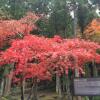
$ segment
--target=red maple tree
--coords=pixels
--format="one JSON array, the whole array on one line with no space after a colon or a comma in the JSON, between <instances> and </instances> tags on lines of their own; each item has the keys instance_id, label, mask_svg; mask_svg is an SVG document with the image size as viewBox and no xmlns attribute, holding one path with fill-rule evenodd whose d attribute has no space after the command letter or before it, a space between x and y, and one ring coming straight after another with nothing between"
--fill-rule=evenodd
<instances>
[{"instance_id":1,"label":"red maple tree","mask_svg":"<svg viewBox=\"0 0 100 100\"><path fill-rule=\"evenodd\" d=\"M100 63L100 55L95 51L98 49L100 49L100 45L96 43L82 40L80 39L63 39L59 37L50 38L40 37L33 35L27 35L29 36L25 36L23 40L14 40L10 48L8 49L4 52L3 53L1 57L1 61L0 63L1 65L6 64L10 64L15 63L15 67L14 72L15 77L21 75L26 79L29 78L35 78L35 77L41 80L50 79L51 79L54 74L58 74L60 75L64 73L64 70L68 75L68 70L69 68L73 70L73 71L77 68L80 72L81 73L85 71L83 71L84 65L85 63L95 61L96 63Z\"/></svg>"},{"instance_id":2,"label":"red maple tree","mask_svg":"<svg viewBox=\"0 0 100 100\"><path fill-rule=\"evenodd\" d=\"M0 20L0 48L3 48L1 47L5 45L6 44L10 44L8 43L12 40L11 39L19 38L17 37L23 37L23 36L28 34L33 30L37 29L36 24L35 26L35 22L40 18L33 13L29 12L28 11L27 15L19 20Z\"/></svg>"}]
</instances>

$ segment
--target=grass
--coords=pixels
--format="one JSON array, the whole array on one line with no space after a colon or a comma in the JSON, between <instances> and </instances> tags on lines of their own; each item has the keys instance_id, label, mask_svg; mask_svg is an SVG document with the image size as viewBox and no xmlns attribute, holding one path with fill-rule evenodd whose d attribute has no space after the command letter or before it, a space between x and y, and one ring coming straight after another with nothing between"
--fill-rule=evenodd
<instances>
[{"instance_id":1,"label":"grass","mask_svg":"<svg viewBox=\"0 0 100 100\"><path fill-rule=\"evenodd\" d=\"M39 92L39 100L58 100L58 96L54 91L53 89L53 91L47 90L43 90ZM20 100L20 94L19 89L13 90L13 93L10 95L9 96L0 98L0 100ZM93 97L93 100L100 100L100 96L95 96L97 97ZM26 92L25 96L25 100L27 99L29 91L27 92ZM89 100L88 97L82 97L82 100ZM67 97L67 96L63 98L61 99L63 100L68 100ZM72 100L77 100L75 98Z\"/></svg>"}]
</instances>

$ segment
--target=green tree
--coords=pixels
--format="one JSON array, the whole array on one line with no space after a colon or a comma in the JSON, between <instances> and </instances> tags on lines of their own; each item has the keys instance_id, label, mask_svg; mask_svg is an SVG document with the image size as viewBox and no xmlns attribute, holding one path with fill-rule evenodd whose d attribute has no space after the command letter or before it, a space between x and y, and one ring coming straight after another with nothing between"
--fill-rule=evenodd
<instances>
[{"instance_id":1,"label":"green tree","mask_svg":"<svg viewBox=\"0 0 100 100\"><path fill-rule=\"evenodd\" d=\"M69 13L65 10L59 11L60 10L56 11L53 11L53 12L50 17L49 20L49 27L50 25L51 29L49 29L51 34L53 35L56 34L61 35L63 37L67 37L72 35L72 30L71 32L72 28L72 19Z\"/></svg>"},{"instance_id":2,"label":"green tree","mask_svg":"<svg viewBox=\"0 0 100 100\"><path fill-rule=\"evenodd\" d=\"M30 4L32 4L32 7L33 11L37 12L35 13L44 14L48 14L50 9L49 8L49 4L51 0L36 0Z\"/></svg>"},{"instance_id":3,"label":"green tree","mask_svg":"<svg viewBox=\"0 0 100 100\"><path fill-rule=\"evenodd\" d=\"M25 7L25 3L24 5L25 0L9 0L8 5L9 5L8 12L14 17L12 18L18 19L24 15L27 9Z\"/></svg>"},{"instance_id":4,"label":"green tree","mask_svg":"<svg viewBox=\"0 0 100 100\"><path fill-rule=\"evenodd\" d=\"M94 4L99 4L100 6L100 0L89 0Z\"/></svg>"},{"instance_id":5,"label":"green tree","mask_svg":"<svg viewBox=\"0 0 100 100\"><path fill-rule=\"evenodd\" d=\"M45 15L47 15L46 20L46 24L48 25L44 25L47 27L43 29L46 29L46 32L50 38L51 37L54 36L56 34L61 35L63 37L67 37L72 35L72 19L70 15L70 13L66 6L66 0L54 0L50 1L48 6L49 8L49 12ZM43 24L45 23L40 23L42 24L38 24L43 27Z\"/></svg>"},{"instance_id":6,"label":"green tree","mask_svg":"<svg viewBox=\"0 0 100 100\"><path fill-rule=\"evenodd\" d=\"M95 13L92 9L91 11L92 7L90 10L87 6L81 5L79 5L78 8L77 12L78 24L80 28L83 38L84 36L84 30L88 24L92 21L93 18L95 18Z\"/></svg>"}]
</instances>

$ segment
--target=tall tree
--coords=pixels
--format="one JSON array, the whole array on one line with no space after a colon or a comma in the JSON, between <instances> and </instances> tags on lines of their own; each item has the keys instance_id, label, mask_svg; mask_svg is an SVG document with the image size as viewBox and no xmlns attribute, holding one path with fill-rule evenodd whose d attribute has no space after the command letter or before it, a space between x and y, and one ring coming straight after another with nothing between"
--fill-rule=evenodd
<instances>
[{"instance_id":1,"label":"tall tree","mask_svg":"<svg viewBox=\"0 0 100 100\"><path fill-rule=\"evenodd\" d=\"M81 5L79 5L78 8L77 12L78 22L82 35L83 37L84 35L84 30L89 23L90 23L95 16L95 12L92 10L91 12L92 7L90 10L87 6Z\"/></svg>"},{"instance_id":2,"label":"tall tree","mask_svg":"<svg viewBox=\"0 0 100 100\"><path fill-rule=\"evenodd\" d=\"M66 37L71 36L72 30L71 32L72 28L72 18L71 18L69 10L67 8L66 4L66 0L55 0L54 2L53 0L53 3L54 7L53 5L52 10L49 20L49 24L51 28L50 32L53 36L53 34L58 34L64 37Z\"/></svg>"}]
</instances>

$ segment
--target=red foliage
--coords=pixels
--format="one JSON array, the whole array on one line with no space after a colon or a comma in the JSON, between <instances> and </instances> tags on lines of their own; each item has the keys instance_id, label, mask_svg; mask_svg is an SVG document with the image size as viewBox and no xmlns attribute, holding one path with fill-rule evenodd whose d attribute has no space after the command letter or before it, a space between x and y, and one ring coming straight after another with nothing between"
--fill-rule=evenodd
<instances>
[{"instance_id":1,"label":"red foliage","mask_svg":"<svg viewBox=\"0 0 100 100\"><path fill-rule=\"evenodd\" d=\"M16 76L21 75L25 77L23 78L33 78L38 77L36 78L44 80L46 79L50 79L54 74L58 74L61 75L65 71L67 75L69 68L73 70L76 68L82 73L83 72L83 68L85 63L94 61L98 63L100 63L100 55L97 53L96 52L97 49L100 49L100 45L97 44L93 42L86 41L79 39L63 39L57 36L53 38L48 38L29 35L27 36L25 36L23 40L14 40L10 48L5 51L2 55L0 64L8 64L15 63L14 75Z\"/></svg>"},{"instance_id":2,"label":"red foliage","mask_svg":"<svg viewBox=\"0 0 100 100\"><path fill-rule=\"evenodd\" d=\"M10 40L17 37L19 34L19 36L23 36L30 33L31 31L37 28L34 23L39 19L39 17L32 13L28 13L27 16L24 17L19 20L1 20L0 23L0 47L1 47L7 43L9 43L9 39Z\"/></svg>"}]
</instances>

